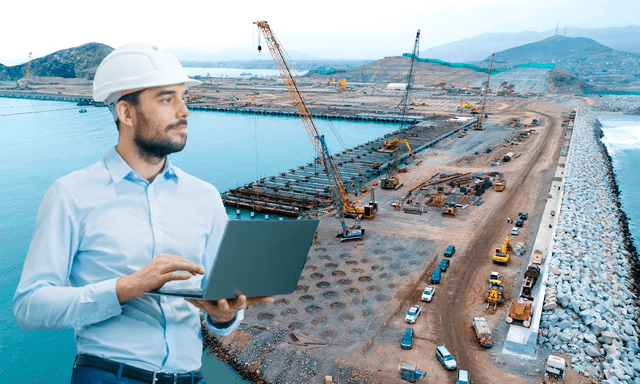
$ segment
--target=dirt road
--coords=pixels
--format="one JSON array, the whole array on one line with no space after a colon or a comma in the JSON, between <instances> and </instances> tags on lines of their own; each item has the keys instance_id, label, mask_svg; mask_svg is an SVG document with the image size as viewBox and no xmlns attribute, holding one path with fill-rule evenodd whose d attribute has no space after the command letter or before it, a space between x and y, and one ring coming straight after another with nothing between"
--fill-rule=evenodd
<instances>
[{"instance_id":1,"label":"dirt road","mask_svg":"<svg viewBox=\"0 0 640 384\"><path fill-rule=\"evenodd\" d=\"M450 295L456 299L446 302L438 302L436 310L442 315L442 342L446 344L458 361L459 366L468 370L477 384L500 382L495 374L476 362L479 356L485 356L485 350L475 342L475 335L471 326L471 319L476 316L491 316L493 311L484 309L483 301L490 270L500 270L501 266L495 266L489 260L497 245L501 244L512 225L506 222L506 218L522 211L528 211L532 214L526 224L529 231L535 233L540 222L537 213L548 192L547 186L551 184L556 163L564 136L565 129L560 127L559 120L553 115L544 113L538 108L531 106L523 109L544 117L545 125L528 150L519 159L518 172L508 172L508 185L499 201L486 216L483 223L471 235L469 246L465 251L459 254L457 262L465 267L457 271L458 278L452 286ZM506 289L503 306L499 307L498 312L504 312L503 308L513 295L517 295L517 290L508 290L509 285L505 284ZM504 323L497 325L504 327Z\"/></svg>"}]
</instances>

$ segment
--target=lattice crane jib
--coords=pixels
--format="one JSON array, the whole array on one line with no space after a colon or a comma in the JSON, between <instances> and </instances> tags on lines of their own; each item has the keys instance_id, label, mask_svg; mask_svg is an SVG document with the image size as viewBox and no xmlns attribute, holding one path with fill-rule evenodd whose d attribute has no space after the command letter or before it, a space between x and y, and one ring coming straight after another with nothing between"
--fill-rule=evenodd
<instances>
[{"instance_id":1,"label":"lattice crane jib","mask_svg":"<svg viewBox=\"0 0 640 384\"><path fill-rule=\"evenodd\" d=\"M254 22L258 27L262 33L271 54L277 66L282 79L287 89L295 107L312 142L316 153L322 164L330 182L333 195L336 203L340 205L339 208L342 213L352 213L356 211L355 205L348 197L346 189L324 139L320 133L301 93L292 72L291 60L266 21Z\"/></svg>"},{"instance_id":2,"label":"lattice crane jib","mask_svg":"<svg viewBox=\"0 0 640 384\"><path fill-rule=\"evenodd\" d=\"M486 82L486 84L484 96L481 113L479 117L477 125L478 129L482 129L482 122L484 118L485 113L485 109L487 98L489 91L490 79L494 61L495 53L492 54L488 73L488 78Z\"/></svg>"},{"instance_id":3,"label":"lattice crane jib","mask_svg":"<svg viewBox=\"0 0 640 384\"><path fill-rule=\"evenodd\" d=\"M419 50L420 30L417 30L414 46L412 51L412 55L410 63L410 67L408 75L407 84L404 96L400 104L403 110L402 114L403 120L402 118L400 129L402 129L404 124L404 119L409 102L409 96L411 89L411 84L413 76L413 69L415 61L419 55Z\"/></svg>"}]
</instances>

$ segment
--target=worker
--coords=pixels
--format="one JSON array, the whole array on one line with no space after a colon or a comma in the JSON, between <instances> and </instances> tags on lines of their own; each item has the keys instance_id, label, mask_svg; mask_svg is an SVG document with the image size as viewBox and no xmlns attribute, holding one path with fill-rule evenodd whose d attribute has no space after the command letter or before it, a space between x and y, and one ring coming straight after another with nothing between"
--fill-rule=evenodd
<instances>
[{"instance_id":1,"label":"worker","mask_svg":"<svg viewBox=\"0 0 640 384\"><path fill-rule=\"evenodd\" d=\"M48 189L39 208L35 228L13 304L16 319L22 330L74 328L77 353L70 383L204 383L201 367L203 326L216 335L228 335L238 327L244 315L243 308L256 303L273 301L272 297L247 298L242 294L231 300L205 301L144 294L167 284L190 288L199 287L205 270L203 265L211 265L228 218L219 193L215 187L188 174L171 164L168 155L182 150L186 144L188 111L184 101L188 87L200 83L187 77L175 54L150 44L129 44L115 50L104 59L97 69L93 85L93 99L107 105L116 123L118 134L117 144L97 163L56 180Z\"/></svg>"}]
</instances>

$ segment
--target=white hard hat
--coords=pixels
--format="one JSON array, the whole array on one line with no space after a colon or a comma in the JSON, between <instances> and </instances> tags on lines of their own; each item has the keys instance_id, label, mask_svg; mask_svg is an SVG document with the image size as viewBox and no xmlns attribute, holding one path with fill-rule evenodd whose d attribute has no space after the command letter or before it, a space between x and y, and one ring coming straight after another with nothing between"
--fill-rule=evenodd
<instances>
[{"instance_id":1,"label":"white hard hat","mask_svg":"<svg viewBox=\"0 0 640 384\"><path fill-rule=\"evenodd\" d=\"M125 45L114 50L103 60L97 69L93 83L93 99L98 102L104 102L108 105L114 105L120 99L122 92L176 84L184 84L188 87L200 84L202 82L187 77L182 66L175 55L166 49L149 44L139 43Z\"/></svg>"}]
</instances>

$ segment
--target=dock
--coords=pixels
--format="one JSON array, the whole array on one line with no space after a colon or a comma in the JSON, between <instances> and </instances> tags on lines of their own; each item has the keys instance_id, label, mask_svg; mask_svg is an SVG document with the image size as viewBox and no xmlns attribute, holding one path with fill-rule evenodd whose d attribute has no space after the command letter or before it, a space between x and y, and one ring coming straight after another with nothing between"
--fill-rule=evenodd
<instances>
[{"instance_id":1,"label":"dock","mask_svg":"<svg viewBox=\"0 0 640 384\"><path fill-rule=\"evenodd\" d=\"M223 201L227 206L294 217L306 212L327 207L333 204L330 183L319 159L315 161L276 175L265 177L237 188L226 191L222 194ZM407 163L411 155L406 146L396 146L394 151L378 151L384 147L384 142L396 139L406 139L415 154L433 146L463 129L469 128L473 121L465 122L458 119L441 119L434 116L419 123L393 132L377 139L333 155L333 159L347 190L358 196L360 186L383 174L391 167Z\"/></svg>"}]
</instances>

